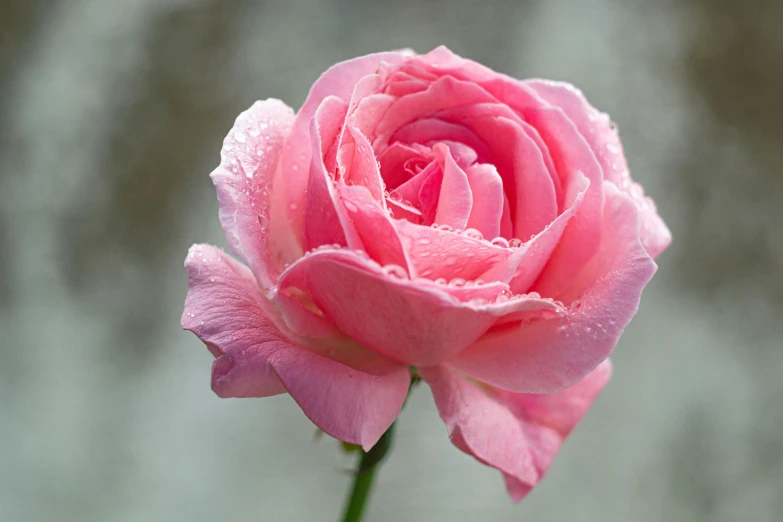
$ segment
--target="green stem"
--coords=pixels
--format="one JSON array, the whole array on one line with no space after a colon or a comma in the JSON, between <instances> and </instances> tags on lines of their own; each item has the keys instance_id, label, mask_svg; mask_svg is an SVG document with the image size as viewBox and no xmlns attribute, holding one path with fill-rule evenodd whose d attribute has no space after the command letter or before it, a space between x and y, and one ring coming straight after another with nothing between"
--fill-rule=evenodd
<instances>
[{"instance_id":1,"label":"green stem","mask_svg":"<svg viewBox=\"0 0 783 522\"><path fill-rule=\"evenodd\" d=\"M353 486L346 502L342 522L360 522L371 490L377 466L386 456L391 446L396 421L387 430L369 451L363 452L354 476ZM408 396L419 381L418 375L412 373Z\"/></svg>"},{"instance_id":2,"label":"green stem","mask_svg":"<svg viewBox=\"0 0 783 522\"><path fill-rule=\"evenodd\" d=\"M384 456L391 444L393 434L394 424L384 433L384 434L375 446L368 451L363 453L354 476L353 486L345 508L343 522L359 522L362 518L364 510L372 485L377 465Z\"/></svg>"}]
</instances>

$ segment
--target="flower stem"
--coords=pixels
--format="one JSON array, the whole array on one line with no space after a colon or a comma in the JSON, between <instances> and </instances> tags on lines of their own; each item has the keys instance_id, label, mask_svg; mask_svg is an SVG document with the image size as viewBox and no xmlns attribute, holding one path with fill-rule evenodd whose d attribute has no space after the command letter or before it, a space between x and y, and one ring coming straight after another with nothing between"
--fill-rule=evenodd
<instances>
[{"instance_id":1,"label":"flower stem","mask_svg":"<svg viewBox=\"0 0 783 522\"><path fill-rule=\"evenodd\" d=\"M372 485L377 465L383 458L391 444L394 428L393 424L382 436L376 445L367 452L363 452L357 469L354 476L353 486L345 508L343 522L358 522L361 520L363 513Z\"/></svg>"},{"instance_id":2,"label":"flower stem","mask_svg":"<svg viewBox=\"0 0 783 522\"><path fill-rule=\"evenodd\" d=\"M387 430L369 451L363 452L354 476L353 486L344 508L343 522L360 522L371 490L377 466L385 457L391 447L396 421ZM415 386L419 381L418 374L412 373L411 382L406 400Z\"/></svg>"}]
</instances>

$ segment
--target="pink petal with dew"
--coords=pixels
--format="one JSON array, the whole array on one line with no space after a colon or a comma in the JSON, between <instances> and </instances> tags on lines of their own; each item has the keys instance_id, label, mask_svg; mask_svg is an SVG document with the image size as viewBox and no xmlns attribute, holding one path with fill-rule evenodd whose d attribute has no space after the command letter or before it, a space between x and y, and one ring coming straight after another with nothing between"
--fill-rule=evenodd
<instances>
[{"instance_id":1,"label":"pink petal with dew","mask_svg":"<svg viewBox=\"0 0 783 522\"><path fill-rule=\"evenodd\" d=\"M317 353L293 342L285 332L270 303L262 293L250 271L215 247L198 245L191 248L186 263L189 279L189 290L182 319L182 327L194 332L215 353L212 382L214 391L221 397L263 397L288 391L311 420L327 433L341 440L361 445L366 449L371 448L398 415L407 392L410 375L407 368L354 347L334 345Z\"/></svg>"},{"instance_id":2,"label":"pink petal with dew","mask_svg":"<svg viewBox=\"0 0 783 522\"><path fill-rule=\"evenodd\" d=\"M526 119L537 129L552 155L565 192L569 192L568 183L575 179L572 174L577 171L582 173L589 181L589 186L579 209L567 224L560 241L536 284L536 291L557 298L571 283L595 254L601 243L601 218L604 201L602 186L603 176L602 171L592 151L576 128L563 112L556 108L530 109L525 115Z\"/></svg>"},{"instance_id":3,"label":"pink petal with dew","mask_svg":"<svg viewBox=\"0 0 783 522\"><path fill-rule=\"evenodd\" d=\"M521 180L522 189L531 184L548 195L540 203L534 200L529 204L523 200L521 206L528 209L534 217L539 217L541 207L548 208L553 206L549 193L553 192L555 214L562 209L562 191L561 182L548 149L538 132L509 107L496 101L492 103L483 103L457 107L439 112L437 117L446 121L459 124L469 129L486 145L486 151L482 157L497 167L504 182L507 194L514 197L510 202L513 215L517 216L517 199L526 197L517 188L517 179ZM522 233L526 233L526 229L522 226ZM521 239L525 239L522 235L517 235ZM536 229L532 225L528 229Z\"/></svg>"},{"instance_id":4,"label":"pink petal with dew","mask_svg":"<svg viewBox=\"0 0 783 522\"><path fill-rule=\"evenodd\" d=\"M515 250L513 254L506 260L494 266L480 277L485 280L497 280L509 283L512 293L526 293L537 279L548 262L552 253L559 242L565 228L569 221L579 209L589 186L589 181L579 172L573 173L574 181L568 184L569 191L566 195L567 209L539 233Z\"/></svg>"},{"instance_id":5,"label":"pink petal with dew","mask_svg":"<svg viewBox=\"0 0 783 522\"><path fill-rule=\"evenodd\" d=\"M550 104L560 108L574 123L594 152L603 170L605 178L613 183L632 198L639 209L641 221L641 240L648 253L654 258L667 248L671 241L671 233L657 212L655 205L651 198L644 196L643 188L631 179L620 138L608 115L601 113L590 105L580 90L567 83L542 80L529 80L524 83Z\"/></svg>"},{"instance_id":6,"label":"pink petal with dew","mask_svg":"<svg viewBox=\"0 0 783 522\"><path fill-rule=\"evenodd\" d=\"M288 292L296 288L309 294L317 306L331 322L353 339L379 354L404 364L417 365L432 365L452 357L480 336L503 314L523 310L533 312L538 308L548 311L555 309L552 303L538 299L521 299L508 305L494 307L484 303L478 304L460 301L445 288L427 280L409 280L399 266L382 267L353 251L325 248L309 254L290 267L280 278L280 292ZM470 290L461 287L462 299L468 299ZM486 289L475 288L476 295L485 295Z\"/></svg>"},{"instance_id":7,"label":"pink petal with dew","mask_svg":"<svg viewBox=\"0 0 783 522\"><path fill-rule=\"evenodd\" d=\"M312 159L305 203L305 214L304 245L306 251L325 244L349 245L353 248L361 248L361 243L338 200L334 185L333 177L328 173L321 154L316 154ZM335 97L329 97L322 103L313 119L311 136L313 150L323 152L330 149L340 130L346 109L346 103Z\"/></svg>"},{"instance_id":8,"label":"pink petal with dew","mask_svg":"<svg viewBox=\"0 0 783 522\"><path fill-rule=\"evenodd\" d=\"M292 131L282 158L282 169L285 179L285 198L290 204L288 213L294 235L301 238L304 226L304 203L308 180L312 153L311 146L311 122L318 108L327 97L334 96L347 102L351 99L354 88L361 79L378 71L382 64L397 65L410 58L410 52L385 52L355 58L332 66L314 83L305 102L297 114Z\"/></svg>"},{"instance_id":9,"label":"pink petal with dew","mask_svg":"<svg viewBox=\"0 0 783 522\"><path fill-rule=\"evenodd\" d=\"M462 143L468 146L481 156L486 157L488 153L486 145L481 141L477 135L467 128L457 123L448 122L434 118L422 118L400 127L391 137L391 143L401 142L408 144L424 144L441 142L445 141Z\"/></svg>"},{"instance_id":10,"label":"pink petal with dew","mask_svg":"<svg viewBox=\"0 0 783 522\"><path fill-rule=\"evenodd\" d=\"M392 191L419 173L412 168L419 164L425 166L432 161L428 151L426 152L419 147L409 146L398 142L393 144L377 157L380 167L380 171L386 185L388 191Z\"/></svg>"},{"instance_id":11,"label":"pink petal with dew","mask_svg":"<svg viewBox=\"0 0 783 522\"><path fill-rule=\"evenodd\" d=\"M488 164L476 164L467 168L466 172L473 197L473 204L467 224L467 228L477 230L486 238L491 239L500 236L501 228L501 220L504 209L504 197L503 184L495 166Z\"/></svg>"},{"instance_id":12,"label":"pink petal with dew","mask_svg":"<svg viewBox=\"0 0 783 522\"><path fill-rule=\"evenodd\" d=\"M637 311L643 289L652 277L657 267L641 245L638 234L638 212L632 201L616 189L613 184L605 182L606 199L602 223L602 242L594 257L564 295L555 297L571 305L567 316L559 319L543 320L517 327L490 332L448 363L471 377L506 390L528 393L549 393L558 391L578 381L610 355L623 331Z\"/></svg>"},{"instance_id":13,"label":"pink petal with dew","mask_svg":"<svg viewBox=\"0 0 783 522\"><path fill-rule=\"evenodd\" d=\"M226 138L222 149L220 166L212 172L211 177L216 188L220 207L220 221L232 250L250 266L255 276L264 289L268 291L274 284L286 259L301 256L301 247L295 237L291 235L285 213L285 201L271 197L276 172L279 168L281 154L285 141L290 133L294 117L291 109L278 100L258 101L238 117L232 130Z\"/></svg>"},{"instance_id":14,"label":"pink petal with dew","mask_svg":"<svg viewBox=\"0 0 783 522\"><path fill-rule=\"evenodd\" d=\"M521 500L545 475L564 441L584 415L610 378L612 365L607 359L582 380L573 386L555 394L516 394L471 383L446 366L420 369L420 375L431 387L439 413L447 427L450 439L459 449L487 465L494 467L503 473L509 494L514 502Z\"/></svg>"},{"instance_id":15,"label":"pink petal with dew","mask_svg":"<svg viewBox=\"0 0 783 522\"><path fill-rule=\"evenodd\" d=\"M366 253L374 260L382 265L396 265L402 267L409 277L416 277L412 266L409 262L396 229L386 210L380 206L365 187L359 186L347 186L341 183L339 190L346 212L362 242Z\"/></svg>"},{"instance_id":16,"label":"pink petal with dew","mask_svg":"<svg viewBox=\"0 0 783 522\"><path fill-rule=\"evenodd\" d=\"M466 174L453 158L448 147L442 144L437 144L433 149L436 159L440 163L443 174L443 178L440 189L435 217L435 224L446 225L458 230L465 230L473 204L473 198L469 182Z\"/></svg>"},{"instance_id":17,"label":"pink petal with dew","mask_svg":"<svg viewBox=\"0 0 783 522\"><path fill-rule=\"evenodd\" d=\"M401 97L395 103L391 105L385 116L376 129L376 137L372 144L376 150L381 150L390 143L390 139L394 133L404 125L442 110L464 105L493 101L492 97L477 85L467 82L462 82L450 77L443 77L428 86L427 90Z\"/></svg>"},{"instance_id":18,"label":"pink petal with dew","mask_svg":"<svg viewBox=\"0 0 783 522\"><path fill-rule=\"evenodd\" d=\"M342 170L342 178L347 185L358 185L366 188L379 206L385 209L384 185L375 155L367 139L358 129L348 126L346 130L345 139L341 145L338 155L338 163Z\"/></svg>"},{"instance_id":19,"label":"pink petal with dew","mask_svg":"<svg viewBox=\"0 0 783 522\"><path fill-rule=\"evenodd\" d=\"M430 279L445 278L450 280L456 278L471 280L476 279L496 265L507 260L513 252L505 243L496 245L468 234L396 220L396 226L399 236L411 262L419 275ZM492 282L492 278L481 278Z\"/></svg>"}]
</instances>

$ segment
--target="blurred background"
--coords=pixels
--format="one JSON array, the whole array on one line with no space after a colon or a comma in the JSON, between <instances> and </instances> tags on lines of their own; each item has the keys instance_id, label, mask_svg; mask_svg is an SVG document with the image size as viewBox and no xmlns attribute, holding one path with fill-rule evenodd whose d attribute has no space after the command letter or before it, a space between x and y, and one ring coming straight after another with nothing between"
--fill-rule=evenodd
<instances>
[{"instance_id":1,"label":"blurred background","mask_svg":"<svg viewBox=\"0 0 783 522\"><path fill-rule=\"evenodd\" d=\"M518 78L537 76L574 82L618 123L634 177L644 185L673 231L675 243L658 261L661 268L644 295L640 312L615 350L615 377L565 446L542 484L519 506L509 503L499 472L481 466L451 446L427 388L419 388L401 416L395 450L381 471L367 521L783 521L783 209L783 3L778 0L621 1L404 1L376 3L344 0L232 1L228 0L4 0L0 5L0 521L336 521L354 463L329 436L314 442L314 428L287 395L263 400L218 400L209 389L210 355L194 335L180 331L179 320L187 284L182 260L194 241L225 245L209 173L218 164L221 142L237 115L259 98L277 97L298 108L315 78L333 62L374 51L405 47L425 52L440 44Z\"/></svg>"}]
</instances>

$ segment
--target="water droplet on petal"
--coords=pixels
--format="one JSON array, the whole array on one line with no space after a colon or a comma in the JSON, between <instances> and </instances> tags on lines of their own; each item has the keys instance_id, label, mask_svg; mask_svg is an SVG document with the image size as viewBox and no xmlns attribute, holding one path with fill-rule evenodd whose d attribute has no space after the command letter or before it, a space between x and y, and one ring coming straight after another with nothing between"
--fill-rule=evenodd
<instances>
[{"instance_id":1,"label":"water droplet on petal","mask_svg":"<svg viewBox=\"0 0 783 522\"><path fill-rule=\"evenodd\" d=\"M507 248L511 245L509 245L509 241L502 237L497 237L493 239L492 238L491 243L494 245L503 248Z\"/></svg>"},{"instance_id":2,"label":"water droplet on petal","mask_svg":"<svg viewBox=\"0 0 783 522\"><path fill-rule=\"evenodd\" d=\"M407 271L402 267L398 265L391 264L383 267L383 270L386 274L396 278L405 279L408 277Z\"/></svg>"},{"instance_id":3,"label":"water droplet on petal","mask_svg":"<svg viewBox=\"0 0 783 522\"><path fill-rule=\"evenodd\" d=\"M463 231L464 235L471 238L481 240L483 240L483 235L479 230L471 228L468 228Z\"/></svg>"}]
</instances>

